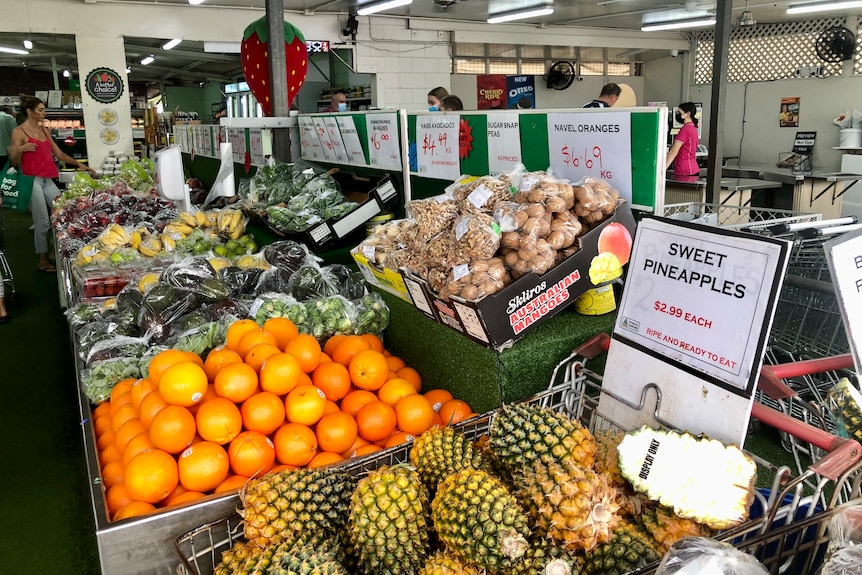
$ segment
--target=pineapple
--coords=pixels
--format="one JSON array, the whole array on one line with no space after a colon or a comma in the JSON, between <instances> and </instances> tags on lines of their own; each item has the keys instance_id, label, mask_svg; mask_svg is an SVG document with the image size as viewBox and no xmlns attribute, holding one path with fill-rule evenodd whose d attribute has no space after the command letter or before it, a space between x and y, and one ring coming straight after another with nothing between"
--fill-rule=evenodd
<instances>
[{"instance_id":1,"label":"pineapple","mask_svg":"<svg viewBox=\"0 0 862 575\"><path fill-rule=\"evenodd\" d=\"M839 426L852 439L862 442L862 395L856 387L851 384L849 379L845 377L840 380L829 392L827 396L827 403L834 418L838 420Z\"/></svg>"},{"instance_id":2,"label":"pineapple","mask_svg":"<svg viewBox=\"0 0 862 575\"><path fill-rule=\"evenodd\" d=\"M248 561L252 554L260 552L260 548L254 546L244 541L238 541L230 548L222 553L221 562L214 567L213 575L231 575L236 572Z\"/></svg>"},{"instance_id":3,"label":"pineapple","mask_svg":"<svg viewBox=\"0 0 862 575\"><path fill-rule=\"evenodd\" d=\"M640 524L655 542L654 548L663 556L673 543L685 537L704 537L708 538L712 536L712 530L707 526L688 519L678 517L672 510L658 506L654 508L646 508L640 518Z\"/></svg>"},{"instance_id":4,"label":"pineapple","mask_svg":"<svg viewBox=\"0 0 862 575\"><path fill-rule=\"evenodd\" d=\"M310 545L292 547L281 555L277 563L267 571L267 575L304 575L308 574L321 575L349 575L349 571L337 561L335 555L325 549L320 549Z\"/></svg>"},{"instance_id":5,"label":"pineapple","mask_svg":"<svg viewBox=\"0 0 862 575\"><path fill-rule=\"evenodd\" d=\"M427 495L419 475L410 467L400 465L372 471L360 481L351 499L350 526L351 541L362 571L370 575L414 574L421 568L429 551L427 508Z\"/></svg>"},{"instance_id":6,"label":"pineapple","mask_svg":"<svg viewBox=\"0 0 862 575\"><path fill-rule=\"evenodd\" d=\"M577 575L582 571L583 559L579 556L567 551L551 540L541 539L532 542L523 559L514 566L511 575Z\"/></svg>"},{"instance_id":7,"label":"pineapple","mask_svg":"<svg viewBox=\"0 0 862 575\"><path fill-rule=\"evenodd\" d=\"M441 482L431 506L433 523L440 539L450 551L468 561L494 572L508 572L526 552L529 546L526 538L529 534L528 519L517 500L500 481L483 470L462 469Z\"/></svg>"},{"instance_id":8,"label":"pineapple","mask_svg":"<svg viewBox=\"0 0 862 575\"><path fill-rule=\"evenodd\" d=\"M625 436L624 431L616 431L608 429L597 432L595 435L597 446L594 468L597 473L608 473L613 485L619 487L625 486L626 482L622 475L619 467L617 446Z\"/></svg>"},{"instance_id":9,"label":"pineapple","mask_svg":"<svg viewBox=\"0 0 862 575\"><path fill-rule=\"evenodd\" d=\"M745 521L754 496L756 464L737 447L723 445L720 441L705 439L699 440L691 435L651 429L645 426L638 430L628 433L618 447L620 466L623 475L637 490L646 494L651 499L673 509L678 516L703 523L714 529L727 529Z\"/></svg>"},{"instance_id":10,"label":"pineapple","mask_svg":"<svg viewBox=\"0 0 862 575\"><path fill-rule=\"evenodd\" d=\"M567 549L588 551L609 540L613 531L620 521L618 514L621 503L620 493L609 483L608 475L577 469L568 471L558 464L552 462L546 465L535 463L532 468L527 468L520 474L521 494L533 515L536 527L540 533L558 541Z\"/></svg>"},{"instance_id":11,"label":"pineapple","mask_svg":"<svg viewBox=\"0 0 862 575\"><path fill-rule=\"evenodd\" d=\"M547 408L526 404L520 405L516 404L502 407L491 423L490 434L490 444L492 449L511 472L537 461L544 463L553 462L560 464L567 470L593 468L597 448L595 440L590 432L576 420Z\"/></svg>"},{"instance_id":12,"label":"pineapple","mask_svg":"<svg viewBox=\"0 0 862 575\"><path fill-rule=\"evenodd\" d=\"M476 567L442 551L438 551L437 553L430 557L423 568L418 573L418 575L485 575L486 571Z\"/></svg>"},{"instance_id":13,"label":"pineapple","mask_svg":"<svg viewBox=\"0 0 862 575\"><path fill-rule=\"evenodd\" d=\"M436 491L438 483L450 474L464 468L480 469L483 465L483 459L481 453L477 451L466 437L447 426L443 428L433 427L426 431L414 441L410 453L410 461L417 470L424 483L430 492Z\"/></svg>"},{"instance_id":14,"label":"pineapple","mask_svg":"<svg viewBox=\"0 0 862 575\"><path fill-rule=\"evenodd\" d=\"M658 553L653 549L649 540L634 527L628 524L624 524L615 530L610 541L599 546L587 556L582 573L586 575L622 575L648 565L660 559Z\"/></svg>"},{"instance_id":15,"label":"pineapple","mask_svg":"<svg viewBox=\"0 0 862 575\"><path fill-rule=\"evenodd\" d=\"M250 480L239 496L244 507L240 512L244 520L244 534L250 543L262 547L286 541L293 543L299 538L317 534L330 534L341 529L346 522L352 485L351 477L343 472L317 469L300 469L268 473L259 479Z\"/></svg>"}]
</instances>

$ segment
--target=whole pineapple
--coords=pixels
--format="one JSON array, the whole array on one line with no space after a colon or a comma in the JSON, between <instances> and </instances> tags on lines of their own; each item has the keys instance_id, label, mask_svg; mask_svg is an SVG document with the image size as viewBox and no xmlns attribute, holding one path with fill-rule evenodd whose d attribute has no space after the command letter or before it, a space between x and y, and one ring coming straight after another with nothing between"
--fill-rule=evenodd
<instances>
[{"instance_id":1,"label":"whole pineapple","mask_svg":"<svg viewBox=\"0 0 862 575\"><path fill-rule=\"evenodd\" d=\"M258 479L250 480L240 495L243 508L240 512L244 520L244 530L246 538L252 544L263 547L285 541L294 542L301 536L316 533L329 533L340 530L346 522L353 482L348 474L329 469L299 469L269 473Z\"/></svg>"},{"instance_id":2,"label":"whole pineapple","mask_svg":"<svg viewBox=\"0 0 862 575\"><path fill-rule=\"evenodd\" d=\"M526 538L529 534L528 519L517 500L500 481L483 470L462 469L441 482L431 506L433 523L440 539L450 551L468 561L494 572L507 573L526 552L529 546Z\"/></svg>"},{"instance_id":3,"label":"whole pineapple","mask_svg":"<svg viewBox=\"0 0 862 575\"><path fill-rule=\"evenodd\" d=\"M341 564L337 560L335 555L327 550L308 545L292 547L279 557L277 563L267 571L267 575L349 575L349 571Z\"/></svg>"},{"instance_id":4,"label":"whole pineapple","mask_svg":"<svg viewBox=\"0 0 862 575\"><path fill-rule=\"evenodd\" d=\"M447 426L442 428L433 427L426 431L414 441L410 453L410 461L416 469L430 493L436 491L438 483L452 473L464 468L480 469L483 465L483 459L481 453L474 448L470 441L462 434Z\"/></svg>"},{"instance_id":5,"label":"whole pineapple","mask_svg":"<svg viewBox=\"0 0 862 575\"><path fill-rule=\"evenodd\" d=\"M566 550L550 539L540 539L531 543L530 547L522 559L514 567L510 575L578 575L581 571L583 564L583 558Z\"/></svg>"},{"instance_id":6,"label":"whole pineapple","mask_svg":"<svg viewBox=\"0 0 862 575\"><path fill-rule=\"evenodd\" d=\"M660 506L646 508L640 517L640 524L655 542L654 546L661 556L665 554L673 543L685 537L712 537L712 530L707 526L689 519L679 517L670 509Z\"/></svg>"},{"instance_id":7,"label":"whole pineapple","mask_svg":"<svg viewBox=\"0 0 862 575\"><path fill-rule=\"evenodd\" d=\"M587 555L582 573L586 575L623 575L659 560L660 556L652 547L650 541L634 527L628 524L624 524L615 530L610 541L599 546Z\"/></svg>"},{"instance_id":8,"label":"whole pineapple","mask_svg":"<svg viewBox=\"0 0 862 575\"><path fill-rule=\"evenodd\" d=\"M412 468L403 465L383 468L371 472L361 480L352 495L349 526L352 545L359 562L360 569L369 575L415 574L422 566L429 551L427 508L427 495L419 475Z\"/></svg>"},{"instance_id":9,"label":"whole pineapple","mask_svg":"<svg viewBox=\"0 0 862 575\"><path fill-rule=\"evenodd\" d=\"M237 541L227 550L222 553L221 562L214 567L213 575L233 575L233 573L238 572L254 553L259 552L260 548L254 546L244 541Z\"/></svg>"},{"instance_id":10,"label":"whole pineapple","mask_svg":"<svg viewBox=\"0 0 862 575\"><path fill-rule=\"evenodd\" d=\"M530 404L516 404L502 407L492 421L490 429L490 444L492 449L506 466L513 472L537 461L544 463L556 462L566 469L589 469L593 467L597 446L592 434L578 421L556 411Z\"/></svg>"},{"instance_id":11,"label":"whole pineapple","mask_svg":"<svg viewBox=\"0 0 862 575\"><path fill-rule=\"evenodd\" d=\"M626 480L624 479L620 470L619 464L617 447L625 436L624 431L615 431L610 429L606 429L595 433L595 438L597 446L594 468L597 473L608 473L613 485L620 487L626 484Z\"/></svg>"},{"instance_id":12,"label":"whole pineapple","mask_svg":"<svg viewBox=\"0 0 862 575\"><path fill-rule=\"evenodd\" d=\"M460 559L443 551L438 551L427 560L424 567L419 571L418 575L483 575L487 572L476 567L469 563L464 562Z\"/></svg>"},{"instance_id":13,"label":"whole pineapple","mask_svg":"<svg viewBox=\"0 0 862 575\"><path fill-rule=\"evenodd\" d=\"M607 542L620 521L618 513L621 505L621 495L610 483L606 475L580 469L566 470L561 465L552 462L547 464L536 463L530 468L525 469L520 473L521 496L533 515L537 529L540 533L560 542L566 549L591 551L599 544Z\"/></svg>"}]
</instances>

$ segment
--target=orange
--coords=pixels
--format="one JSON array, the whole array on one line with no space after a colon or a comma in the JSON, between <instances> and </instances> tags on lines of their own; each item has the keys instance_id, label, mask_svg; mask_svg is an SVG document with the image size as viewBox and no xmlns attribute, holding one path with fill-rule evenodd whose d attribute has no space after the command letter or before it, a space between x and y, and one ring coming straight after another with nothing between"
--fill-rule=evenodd
<instances>
[{"instance_id":1,"label":"orange","mask_svg":"<svg viewBox=\"0 0 862 575\"><path fill-rule=\"evenodd\" d=\"M389 369L396 372L400 369L406 366L406 364L403 360L396 356L389 355L386 359Z\"/></svg>"},{"instance_id":2,"label":"orange","mask_svg":"<svg viewBox=\"0 0 862 575\"><path fill-rule=\"evenodd\" d=\"M326 400L326 406L324 410L324 416L333 413L339 412L341 411L337 403L330 400Z\"/></svg>"},{"instance_id":3,"label":"orange","mask_svg":"<svg viewBox=\"0 0 862 575\"><path fill-rule=\"evenodd\" d=\"M278 461L283 464L301 467L307 465L316 454L318 445L315 433L307 426L297 423L287 423L279 428L275 435L273 440Z\"/></svg>"},{"instance_id":4,"label":"orange","mask_svg":"<svg viewBox=\"0 0 862 575\"><path fill-rule=\"evenodd\" d=\"M368 444L357 448L353 457L360 457L381 451L382 449L380 446L372 444Z\"/></svg>"},{"instance_id":5,"label":"orange","mask_svg":"<svg viewBox=\"0 0 862 575\"><path fill-rule=\"evenodd\" d=\"M182 494L188 491L187 489L183 487L180 483L177 483L177 486L162 500L155 505L158 507L163 507L167 505L169 501Z\"/></svg>"},{"instance_id":6,"label":"orange","mask_svg":"<svg viewBox=\"0 0 862 575\"><path fill-rule=\"evenodd\" d=\"M245 358L250 350L256 345L266 343L275 346L277 345L277 339L275 335L261 327L257 327L247 331L242 335L235 350L241 357Z\"/></svg>"},{"instance_id":7,"label":"orange","mask_svg":"<svg viewBox=\"0 0 862 575\"><path fill-rule=\"evenodd\" d=\"M279 473L283 471L289 471L298 469L300 467L293 465L284 464L280 464L273 467L270 471L274 473Z\"/></svg>"},{"instance_id":8,"label":"orange","mask_svg":"<svg viewBox=\"0 0 862 575\"><path fill-rule=\"evenodd\" d=\"M130 440L127 444L122 456L122 461L124 466L128 466L128 464L134 457L140 453L154 448L149 438L149 433L140 433Z\"/></svg>"},{"instance_id":9,"label":"orange","mask_svg":"<svg viewBox=\"0 0 862 575\"><path fill-rule=\"evenodd\" d=\"M422 385L422 380L420 376L417 371L413 368L405 366L401 368L396 371L398 377L409 381L413 384L414 388L417 393L421 391Z\"/></svg>"},{"instance_id":10,"label":"orange","mask_svg":"<svg viewBox=\"0 0 862 575\"><path fill-rule=\"evenodd\" d=\"M314 386L302 385L292 390L286 397L284 402L286 417L289 422L294 423L300 423L306 425L313 425L319 421L323 415L326 407L326 397L322 390Z\"/></svg>"},{"instance_id":11,"label":"orange","mask_svg":"<svg viewBox=\"0 0 862 575\"><path fill-rule=\"evenodd\" d=\"M351 385L351 378L348 369L342 364L330 361L319 365L311 374L311 378L314 385L323 391L327 399L333 401L337 401L343 398L349 392Z\"/></svg>"},{"instance_id":12,"label":"orange","mask_svg":"<svg viewBox=\"0 0 862 575\"><path fill-rule=\"evenodd\" d=\"M349 363L349 367L350 379L355 387L372 391L377 390L387 381L389 371L385 356L381 353L370 349L360 351L353 356Z\"/></svg>"},{"instance_id":13,"label":"orange","mask_svg":"<svg viewBox=\"0 0 862 575\"><path fill-rule=\"evenodd\" d=\"M131 406L131 396L130 389L119 395L112 401L110 403L109 415L113 420L113 417L119 409L125 406Z\"/></svg>"},{"instance_id":14,"label":"orange","mask_svg":"<svg viewBox=\"0 0 862 575\"><path fill-rule=\"evenodd\" d=\"M378 352L383 353L384 347L382 340L376 335L367 333L360 336L371 345L371 349Z\"/></svg>"},{"instance_id":15,"label":"orange","mask_svg":"<svg viewBox=\"0 0 862 575\"><path fill-rule=\"evenodd\" d=\"M230 324L226 333L226 347L231 350L238 351L240 340L245 333L252 330L260 329L257 323L250 319L242 319Z\"/></svg>"},{"instance_id":16,"label":"orange","mask_svg":"<svg viewBox=\"0 0 862 575\"><path fill-rule=\"evenodd\" d=\"M384 356L388 357L393 355L389 350L384 348L385 349L381 352L385 355Z\"/></svg>"},{"instance_id":17,"label":"orange","mask_svg":"<svg viewBox=\"0 0 862 575\"><path fill-rule=\"evenodd\" d=\"M168 368L178 363L187 362L191 361L186 352L176 349L168 349L159 353L152 358L148 367L147 376L154 385L158 386L162 376Z\"/></svg>"},{"instance_id":18,"label":"orange","mask_svg":"<svg viewBox=\"0 0 862 575\"><path fill-rule=\"evenodd\" d=\"M327 363L332 361L331 357L324 352L322 352L321 351L319 364Z\"/></svg>"},{"instance_id":19,"label":"orange","mask_svg":"<svg viewBox=\"0 0 862 575\"><path fill-rule=\"evenodd\" d=\"M254 431L246 431L241 433L232 440L228 449L229 462L232 471L240 476L253 477L262 475L269 471L274 464L276 455L274 443L264 434Z\"/></svg>"},{"instance_id":20,"label":"orange","mask_svg":"<svg viewBox=\"0 0 862 575\"><path fill-rule=\"evenodd\" d=\"M143 425L148 429L154 416L160 411L168 405L162 397L158 390L154 390L143 399L140 406L139 417Z\"/></svg>"},{"instance_id":21,"label":"orange","mask_svg":"<svg viewBox=\"0 0 862 575\"><path fill-rule=\"evenodd\" d=\"M308 469L312 468L321 467L343 461L343 457L337 453L322 451L315 455L312 459L306 466Z\"/></svg>"},{"instance_id":22,"label":"orange","mask_svg":"<svg viewBox=\"0 0 862 575\"><path fill-rule=\"evenodd\" d=\"M304 375L299 361L291 355L286 353L277 353L266 358L259 371L259 382L261 390L271 392L277 395L284 395L291 391L298 383L300 374Z\"/></svg>"},{"instance_id":23,"label":"orange","mask_svg":"<svg viewBox=\"0 0 862 575\"><path fill-rule=\"evenodd\" d=\"M131 439L140 433L144 432L145 428L138 418L133 418L124 423L115 434L115 443L119 451L123 452L126 446Z\"/></svg>"},{"instance_id":24,"label":"orange","mask_svg":"<svg viewBox=\"0 0 862 575\"><path fill-rule=\"evenodd\" d=\"M187 357L187 361L189 361L196 364L202 368L204 367L204 360L196 353L192 351L184 351Z\"/></svg>"},{"instance_id":25,"label":"orange","mask_svg":"<svg viewBox=\"0 0 862 575\"><path fill-rule=\"evenodd\" d=\"M129 496L125 487L121 482L108 489L106 495L106 502L109 513L109 517L113 516L118 509L134 500Z\"/></svg>"},{"instance_id":26,"label":"orange","mask_svg":"<svg viewBox=\"0 0 862 575\"><path fill-rule=\"evenodd\" d=\"M434 410L438 412L443 403L454 398L449 391L442 389L432 389L423 394L431 403Z\"/></svg>"},{"instance_id":27,"label":"orange","mask_svg":"<svg viewBox=\"0 0 862 575\"><path fill-rule=\"evenodd\" d=\"M203 368L195 363L187 361L174 364L167 368L162 374L158 384L158 390L163 398L168 404L189 407L201 401L207 390L208 380Z\"/></svg>"},{"instance_id":28,"label":"orange","mask_svg":"<svg viewBox=\"0 0 862 575\"><path fill-rule=\"evenodd\" d=\"M368 441L373 442L383 440L393 433L396 427L396 413L393 407L379 401L374 401L362 406L359 410L356 416L356 420L359 434Z\"/></svg>"},{"instance_id":29,"label":"orange","mask_svg":"<svg viewBox=\"0 0 862 575\"><path fill-rule=\"evenodd\" d=\"M324 345L323 350L324 353L331 357L334 350L337 345L347 336L343 334L337 334L332 336L328 339Z\"/></svg>"},{"instance_id":30,"label":"orange","mask_svg":"<svg viewBox=\"0 0 862 575\"><path fill-rule=\"evenodd\" d=\"M117 460L109 463L101 470L102 483L107 491L112 487L123 482L125 472L125 468L121 461Z\"/></svg>"},{"instance_id":31,"label":"orange","mask_svg":"<svg viewBox=\"0 0 862 575\"><path fill-rule=\"evenodd\" d=\"M130 391L132 386L136 380L136 379L129 378L116 383L112 389L109 399L110 403L116 403L117 398L126 393Z\"/></svg>"},{"instance_id":32,"label":"orange","mask_svg":"<svg viewBox=\"0 0 862 575\"><path fill-rule=\"evenodd\" d=\"M270 392L260 392L253 395L242 404L240 409L244 427L250 431L257 431L267 435L278 429L285 419L285 405L278 396Z\"/></svg>"},{"instance_id":33,"label":"orange","mask_svg":"<svg viewBox=\"0 0 862 575\"><path fill-rule=\"evenodd\" d=\"M276 345L265 343L255 345L251 348L244 358L244 362L254 368L256 372L260 372L262 365L269 356L283 353Z\"/></svg>"},{"instance_id":34,"label":"orange","mask_svg":"<svg viewBox=\"0 0 862 575\"><path fill-rule=\"evenodd\" d=\"M443 427L443 424L442 419L437 411L435 411L434 415L434 419L432 425L432 427Z\"/></svg>"},{"instance_id":35,"label":"orange","mask_svg":"<svg viewBox=\"0 0 862 575\"><path fill-rule=\"evenodd\" d=\"M207 492L213 490L227 477L229 470L229 457L223 447L213 442L203 441L187 448L178 458L179 482L187 489L191 491Z\"/></svg>"},{"instance_id":36,"label":"orange","mask_svg":"<svg viewBox=\"0 0 862 575\"><path fill-rule=\"evenodd\" d=\"M136 411L139 411L141 403L144 397L156 388L156 387L149 378L143 378L137 380L132 386L130 392L131 404Z\"/></svg>"},{"instance_id":37,"label":"orange","mask_svg":"<svg viewBox=\"0 0 862 575\"><path fill-rule=\"evenodd\" d=\"M438 412L444 425L451 425L467 419L472 412L471 407L464 401L456 399L452 399L443 403L439 409Z\"/></svg>"},{"instance_id":38,"label":"orange","mask_svg":"<svg viewBox=\"0 0 862 575\"><path fill-rule=\"evenodd\" d=\"M201 405L195 415L195 420L197 428L197 432L204 440L213 442L222 445L229 443L242 431L242 418L239 408L232 402L227 399L218 397Z\"/></svg>"},{"instance_id":39,"label":"orange","mask_svg":"<svg viewBox=\"0 0 862 575\"><path fill-rule=\"evenodd\" d=\"M387 381L397 378L398 376L396 372L390 369L387 376Z\"/></svg>"},{"instance_id":40,"label":"orange","mask_svg":"<svg viewBox=\"0 0 862 575\"><path fill-rule=\"evenodd\" d=\"M240 355L226 346L222 345L211 350L208 354L204 364L204 370L207 375L209 381L213 382L217 373L225 366L232 363L241 363L243 360Z\"/></svg>"},{"instance_id":41,"label":"orange","mask_svg":"<svg viewBox=\"0 0 862 575\"><path fill-rule=\"evenodd\" d=\"M349 414L354 417L359 413L360 408L369 403L378 401L378 397L372 392L364 390L355 390L350 392L342 399L340 407L342 411Z\"/></svg>"},{"instance_id":42,"label":"orange","mask_svg":"<svg viewBox=\"0 0 862 575\"><path fill-rule=\"evenodd\" d=\"M316 338L309 334L300 334L290 340L285 348L285 352L295 357L299 362L304 373L309 374L319 365L321 348Z\"/></svg>"},{"instance_id":43,"label":"orange","mask_svg":"<svg viewBox=\"0 0 862 575\"><path fill-rule=\"evenodd\" d=\"M94 420L93 424L95 433L97 437L101 436L104 432L108 431L112 431L112 419L110 415L103 415Z\"/></svg>"},{"instance_id":44,"label":"orange","mask_svg":"<svg viewBox=\"0 0 862 575\"><path fill-rule=\"evenodd\" d=\"M432 426L434 419L434 411L430 401L423 396L418 394L414 394L403 397L396 403L395 408L397 419L397 428L402 431L416 435L420 435Z\"/></svg>"},{"instance_id":45,"label":"orange","mask_svg":"<svg viewBox=\"0 0 862 575\"><path fill-rule=\"evenodd\" d=\"M238 475L231 475L215 488L214 493L221 493L241 489L249 479L249 477Z\"/></svg>"},{"instance_id":46,"label":"orange","mask_svg":"<svg viewBox=\"0 0 862 575\"><path fill-rule=\"evenodd\" d=\"M416 394L416 392L412 384L407 380L399 378L387 380L384 384L378 391L378 396L381 401L391 406L395 406L399 399L408 395Z\"/></svg>"},{"instance_id":47,"label":"orange","mask_svg":"<svg viewBox=\"0 0 862 575\"><path fill-rule=\"evenodd\" d=\"M100 417L107 415L110 416L110 402L107 401L100 404L91 411L91 417L94 421Z\"/></svg>"},{"instance_id":48,"label":"orange","mask_svg":"<svg viewBox=\"0 0 862 575\"><path fill-rule=\"evenodd\" d=\"M258 376L254 368L244 363L230 363L222 368L216 375L214 381L214 386L216 394L235 403L241 403L253 395L258 390Z\"/></svg>"},{"instance_id":49,"label":"orange","mask_svg":"<svg viewBox=\"0 0 862 575\"><path fill-rule=\"evenodd\" d=\"M115 445L108 445L99 455L99 462L101 467L104 467L110 463L116 461L120 461L122 458L122 454Z\"/></svg>"},{"instance_id":50,"label":"orange","mask_svg":"<svg viewBox=\"0 0 862 575\"><path fill-rule=\"evenodd\" d=\"M124 482L129 495L136 501L144 501L150 503L156 503L164 498L176 487L178 480L177 461L168 453L159 449L154 449L137 454L127 465Z\"/></svg>"},{"instance_id":51,"label":"orange","mask_svg":"<svg viewBox=\"0 0 862 575\"><path fill-rule=\"evenodd\" d=\"M113 521L117 521L125 519L150 514L156 510L155 506L150 503L139 501L131 501L117 510L114 515Z\"/></svg>"},{"instance_id":52,"label":"orange","mask_svg":"<svg viewBox=\"0 0 862 575\"><path fill-rule=\"evenodd\" d=\"M386 441L384 445L385 448L389 448L398 445L415 440L416 436L412 434L402 431L395 431Z\"/></svg>"},{"instance_id":53,"label":"orange","mask_svg":"<svg viewBox=\"0 0 862 575\"><path fill-rule=\"evenodd\" d=\"M99 452L103 451L107 446L112 445L116 445L115 434L110 428L98 437L97 441L97 445Z\"/></svg>"},{"instance_id":54,"label":"orange","mask_svg":"<svg viewBox=\"0 0 862 575\"><path fill-rule=\"evenodd\" d=\"M358 429L356 421L351 415L343 412L336 412L322 417L317 423L315 430L316 435L320 449L326 452L342 453L349 449L354 443L358 435Z\"/></svg>"},{"instance_id":55,"label":"orange","mask_svg":"<svg viewBox=\"0 0 862 575\"><path fill-rule=\"evenodd\" d=\"M148 435L153 447L174 454L180 453L189 446L196 434L196 425L195 418L185 406L169 405L155 415L150 425Z\"/></svg>"},{"instance_id":56,"label":"orange","mask_svg":"<svg viewBox=\"0 0 862 575\"><path fill-rule=\"evenodd\" d=\"M201 499L207 496L201 492L187 490L173 497L169 497L163 504L163 506L171 506Z\"/></svg>"},{"instance_id":57,"label":"orange","mask_svg":"<svg viewBox=\"0 0 862 575\"><path fill-rule=\"evenodd\" d=\"M297 386L302 385L313 385L311 378L307 373L301 372L298 376L297 382Z\"/></svg>"},{"instance_id":58,"label":"orange","mask_svg":"<svg viewBox=\"0 0 862 575\"><path fill-rule=\"evenodd\" d=\"M348 449L341 453L341 456L346 459L347 459L356 455L356 451L361 447L371 444L366 440L361 437L358 434L352 445Z\"/></svg>"},{"instance_id":59,"label":"orange","mask_svg":"<svg viewBox=\"0 0 862 575\"><path fill-rule=\"evenodd\" d=\"M274 335L277 341L276 345L282 350L285 348L288 342L299 334L297 327L290 319L282 317L274 317L266 320L263 325L263 328Z\"/></svg>"},{"instance_id":60,"label":"orange","mask_svg":"<svg viewBox=\"0 0 862 575\"><path fill-rule=\"evenodd\" d=\"M188 408L190 412L194 415L196 415L201 406L207 402L220 397L218 395L215 391L215 388L213 384L208 384L207 389L203 397L200 402Z\"/></svg>"},{"instance_id":61,"label":"orange","mask_svg":"<svg viewBox=\"0 0 862 575\"><path fill-rule=\"evenodd\" d=\"M112 418L112 430L116 433L123 424L133 419L137 419L138 415L130 403L120 406Z\"/></svg>"},{"instance_id":62,"label":"orange","mask_svg":"<svg viewBox=\"0 0 862 575\"><path fill-rule=\"evenodd\" d=\"M340 363L345 366L348 366L353 356L362 351L371 350L371 344L358 335L349 335L340 340L329 355L331 356L333 361Z\"/></svg>"}]
</instances>

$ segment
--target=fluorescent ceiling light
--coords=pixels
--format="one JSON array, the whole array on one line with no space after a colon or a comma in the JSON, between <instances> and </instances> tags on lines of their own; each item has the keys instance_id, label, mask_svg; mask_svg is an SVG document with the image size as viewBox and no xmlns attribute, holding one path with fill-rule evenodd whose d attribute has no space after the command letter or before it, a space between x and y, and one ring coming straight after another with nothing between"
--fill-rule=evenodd
<instances>
[{"instance_id":1,"label":"fluorescent ceiling light","mask_svg":"<svg viewBox=\"0 0 862 575\"><path fill-rule=\"evenodd\" d=\"M154 57L151 55L144 58L140 61L141 65L145 65L144 66L148 65L154 61Z\"/></svg>"},{"instance_id":2,"label":"fluorescent ceiling light","mask_svg":"<svg viewBox=\"0 0 862 575\"><path fill-rule=\"evenodd\" d=\"M241 42L218 42L204 41L204 53L232 53L241 54Z\"/></svg>"},{"instance_id":3,"label":"fluorescent ceiling light","mask_svg":"<svg viewBox=\"0 0 862 575\"><path fill-rule=\"evenodd\" d=\"M384 0L384 1L367 4L357 9L356 14L360 16L368 15L390 9L404 6L412 4L413 0Z\"/></svg>"},{"instance_id":4,"label":"fluorescent ceiling light","mask_svg":"<svg viewBox=\"0 0 862 575\"><path fill-rule=\"evenodd\" d=\"M833 2L825 2L801 4L791 4L787 9L787 14L802 14L838 10L862 8L862 0L851 0L853 1Z\"/></svg>"},{"instance_id":5,"label":"fluorescent ceiling light","mask_svg":"<svg viewBox=\"0 0 862 575\"><path fill-rule=\"evenodd\" d=\"M679 20L660 22L655 22L642 25L641 31L653 31L670 30L712 26L716 24L716 20L714 16L701 17L703 18Z\"/></svg>"},{"instance_id":6,"label":"fluorescent ceiling light","mask_svg":"<svg viewBox=\"0 0 862 575\"><path fill-rule=\"evenodd\" d=\"M26 39L23 41L23 45L25 49L29 50L33 49L33 43L30 39Z\"/></svg>"},{"instance_id":7,"label":"fluorescent ceiling light","mask_svg":"<svg viewBox=\"0 0 862 575\"><path fill-rule=\"evenodd\" d=\"M198 5L203 3L205 1L203 0L188 0L189 4L194 5Z\"/></svg>"},{"instance_id":8,"label":"fluorescent ceiling light","mask_svg":"<svg viewBox=\"0 0 862 575\"><path fill-rule=\"evenodd\" d=\"M68 69L64 69L62 74L64 78L69 78L70 76L71 75L69 70Z\"/></svg>"},{"instance_id":9,"label":"fluorescent ceiling light","mask_svg":"<svg viewBox=\"0 0 862 575\"><path fill-rule=\"evenodd\" d=\"M169 41L162 45L162 49L165 50L170 50L178 45L182 42L182 39L173 39Z\"/></svg>"},{"instance_id":10,"label":"fluorescent ceiling light","mask_svg":"<svg viewBox=\"0 0 862 575\"><path fill-rule=\"evenodd\" d=\"M126 72L127 74L131 73L132 69L131 67L127 66L126 68Z\"/></svg>"},{"instance_id":11,"label":"fluorescent ceiling light","mask_svg":"<svg viewBox=\"0 0 862 575\"><path fill-rule=\"evenodd\" d=\"M487 22L491 24L525 19L553 14L554 10L552 5L541 5L530 8L499 13L494 15L489 15Z\"/></svg>"},{"instance_id":12,"label":"fluorescent ceiling light","mask_svg":"<svg viewBox=\"0 0 862 575\"><path fill-rule=\"evenodd\" d=\"M20 49L2 46L0 46L0 52L8 53L12 54L21 55L29 55L29 51Z\"/></svg>"}]
</instances>

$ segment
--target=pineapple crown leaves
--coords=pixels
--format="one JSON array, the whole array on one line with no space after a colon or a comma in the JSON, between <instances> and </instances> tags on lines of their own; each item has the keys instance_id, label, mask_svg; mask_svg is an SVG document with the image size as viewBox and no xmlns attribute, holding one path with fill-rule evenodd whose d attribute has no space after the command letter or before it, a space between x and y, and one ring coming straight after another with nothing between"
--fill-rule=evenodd
<instances>
[{"instance_id":1,"label":"pineapple crown leaves","mask_svg":"<svg viewBox=\"0 0 862 575\"><path fill-rule=\"evenodd\" d=\"M268 43L268 21L266 16L263 16L246 27L243 34L243 41L247 40L256 34L261 43ZM289 22L284 21L284 37L285 43L289 45L297 38L303 45L306 41L301 31Z\"/></svg>"}]
</instances>

